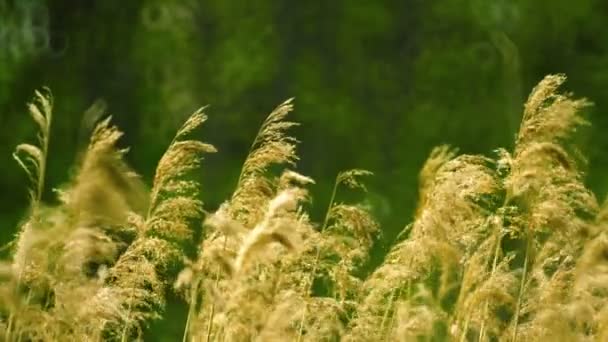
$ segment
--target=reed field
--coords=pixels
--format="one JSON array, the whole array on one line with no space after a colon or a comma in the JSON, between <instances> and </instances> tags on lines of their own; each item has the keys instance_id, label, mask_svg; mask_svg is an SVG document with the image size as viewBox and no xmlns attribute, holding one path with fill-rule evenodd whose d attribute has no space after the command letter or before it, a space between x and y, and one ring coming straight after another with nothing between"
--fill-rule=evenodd
<instances>
[{"instance_id":1,"label":"reed field","mask_svg":"<svg viewBox=\"0 0 608 342\"><path fill-rule=\"evenodd\" d=\"M213 109L200 108L183 123L157 164L152 183L148 184L124 161L127 150L118 146L123 134L97 103L87 113L100 118L90 133L88 147L77 156L69 184L48 184L45 177L53 138L50 134L53 119L63 115L54 111L50 89L37 90L27 107L38 137L15 147L14 158L27 175L30 207L12 242L4 247L11 255L0 264L0 321L2 341L121 341L148 340L150 327L171 317L166 309L168 298L178 298L184 311L182 341L608 341L608 204L602 204L585 185L586 157L577 149L576 130L590 124L583 115L590 102L560 90L565 75L548 75L529 93L512 150L497 146L494 155L461 155L455 146L436 146L419 172L417 208L412 223L407 221L380 264L368 271L363 271L382 229L364 200L369 177L389 177L358 168L337 173L329 203L313 202L308 190L316 181L298 172L297 140L290 131L298 117L292 112L296 100L288 100L271 111L255 136L232 193L217 209L204 204L206 193L194 176L206 167L204 156L217 151L213 145L191 138ZM315 221L309 213L313 205L326 208L323 219ZM53 189L55 201L42 201L45 190Z\"/></svg>"}]
</instances>

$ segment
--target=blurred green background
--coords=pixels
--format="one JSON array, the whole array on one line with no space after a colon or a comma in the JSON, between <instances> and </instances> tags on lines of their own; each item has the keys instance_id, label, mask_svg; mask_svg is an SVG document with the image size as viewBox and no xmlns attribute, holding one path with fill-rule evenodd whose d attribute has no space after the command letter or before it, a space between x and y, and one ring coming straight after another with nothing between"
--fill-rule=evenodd
<instances>
[{"instance_id":1,"label":"blurred green background","mask_svg":"<svg viewBox=\"0 0 608 342\"><path fill-rule=\"evenodd\" d=\"M52 188L69 180L77 151L87 143L82 127L83 112L98 98L106 102L115 122L125 131L124 146L131 146L130 163L149 182L156 163L182 121L197 108L208 104L209 120L198 137L216 146L220 152L207 158L200 176L205 200L210 211L229 197L251 142L265 116L283 100L295 96L296 110L291 118L303 124L293 132L301 141L299 170L315 179L313 216L321 216L337 171L361 167L377 174L370 180L368 201L384 228L384 246L410 220L416 202L417 172L433 146L447 142L465 153L492 154L495 148L511 146L526 95L545 74L561 72L570 76L566 88L597 103L587 114L593 125L580 136L583 149L589 158L588 184L602 199L608 188L608 133L608 29L608 2L604 0L555 0L550 2L515 0L392 0L378 1L338 0L327 1L133 0L74 1L64 0L0 0L0 210L1 240L6 243L27 211L26 178L10 155L17 143L33 140L36 132L24 106L38 87L49 86L55 95L55 113L52 131L46 200L53 201Z\"/></svg>"},{"instance_id":2,"label":"blurred green background","mask_svg":"<svg viewBox=\"0 0 608 342\"><path fill-rule=\"evenodd\" d=\"M565 88L596 103L587 114L593 125L581 134L580 143L589 160L587 182L601 199L608 189L608 134L608 33L608 1L602 0L401 0L367 1L350 0L268 1L194 0L174 1L150 0L70 0L0 0L0 241L9 240L27 211L27 180L10 155L18 143L34 140L36 132L24 106L37 88L48 85L56 96L45 201L54 201L51 189L69 181L77 151L87 145L82 113L96 100L103 99L115 121L125 132L124 146L131 146L129 162L149 183L156 163L181 123L197 108L208 104L209 120L198 137L216 146L220 152L207 158L200 176L208 209L213 210L232 193L242 162L261 123L274 106L293 96L297 107L292 119L302 123L293 133L301 140L299 170L315 179L313 217L322 216L337 171L361 167L377 174L368 181L370 193L366 200L383 225L384 234L379 247L381 251L411 218L416 201L417 173L432 147L446 142L466 153L492 154L496 147L511 147L527 93L545 74L561 72L570 76Z\"/></svg>"},{"instance_id":3,"label":"blurred green background","mask_svg":"<svg viewBox=\"0 0 608 342\"><path fill-rule=\"evenodd\" d=\"M131 146L130 163L149 181L155 164L183 120L198 107L209 104L209 120L199 136L221 151L206 160L201 176L205 201L211 210L230 195L249 146L266 114L285 99L295 96L296 110L291 118L302 123L294 132L301 141L299 170L317 180L313 191L316 216L322 214L336 172L350 168L367 168L377 175L369 181L369 201L383 225L387 242L410 220L416 199L417 172L432 147L446 142L460 148L461 152L491 154L496 147L511 146L524 100L533 85L548 73L564 72L570 77L566 88L597 103L587 114L593 126L582 134L581 144L589 158L588 183L601 198L608 188L607 166L608 118L603 114L608 107L608 2L601 0L556 0L549 3L531 0L404 0L366 1L346 0L318 1L132 0L128 1L0 0L0 219L2 240L8 240L27 208L26 178L10 155L18 143L35 138L35 128L24 107L36 88L49 85L55 96L55 114L53 122L46 199L52 201L51 188L69 180L76 154L87 142L82 128L83 113L97 98L106 102L115 122L125 131L124 146Z\"/></svg>"},{"instance_id":4,"label":"blurred green background","mask_svg":"<svg viewBox=\"0 0 608 342\"><path fill-rule=\"evenodd\" d=\"M581 134L581 148L589 158L587 183L601 199L608 190L608 117L603 113L608 111L608 0L557 0L549 1L501 0L311 0L307 1L281 0L240 1L224 0L97 0L0 0L0 237L0 242L8 242L27 211L27 178L10 156L17 143L34 140L36 132L24 106L38 87L50 86L56 99L45 200L53 202L52 188L69 181L77 152L86 145L86 134L82 131L83 113L95 100L103 99L115 121L125 132L123 146L132 146L128 161L149 182L156 163L179 126L197 107L208 105L209 120L197 137L215 145L221 152L207 157L200 175L206 205L211 211L231 195L244 159L261 122L274 107L289 97L295 97L296 111L291 118L303 124L292 132L301 140L298 170L318 181L313 188L313 217L322 216L337 171L360 167L376 173L368 182L369 194L366 200L382 223L384 233L377 248L379 256L411 217L416 203L417 173L432 147L446 142L466 153L492 154L496 147L511 147L525 97L534 85L548 73L566 73L570 79L565 88L596 103L587 115L593 124ZM181 334L179 321L163 333L168 341ZM169 307L181 319L185 310Z\"/></svg>"}]
</instances>

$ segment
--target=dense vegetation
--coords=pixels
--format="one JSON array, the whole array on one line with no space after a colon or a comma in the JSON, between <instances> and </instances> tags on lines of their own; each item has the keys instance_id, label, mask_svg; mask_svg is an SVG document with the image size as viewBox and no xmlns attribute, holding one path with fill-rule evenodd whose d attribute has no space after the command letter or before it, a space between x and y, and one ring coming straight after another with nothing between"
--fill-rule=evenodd
<instances>
[{"instance_id":1,"label":"dense vegetation","mask_svg":"<svg viewBox=\"0 0 608 342\"><path fill-rule=\"evenodd\" d=\"M428 340L493 341L602 341L608 336L606 268L608 264L607 206L600 206L584 184L580 164L585 162L572 140L573 133L586 122L580 113L590 102L558 91L566 77L554 74L539 82L528 98L513 149L498 149L493 156L459 154L447 145L434 149L420 172L418 207L413 221L399 235L383 262L371 272L362 272L380 228L365 205L343 201L345 191L366 191L363 179L372 173L356 169L338 173L323 221L315 222L308 216L310 197L306 188L315 181L296 172L296 140L287 131L297 124L287 119L293 105L290 99L276 108L263 123L242 166L234 193L216 211L208 212L200 199L206 195L191 175L200 171L203 154L215 152L214 146L189 138L207 119L202 108L185 121L158 162L150 190L123 160L127 151L116 146L122 134L107 118L98 122L91 133L88 147L80 156L71 182L54 190L59 203L50 205L41 200L44 188L54 102L48 90L38 91L28 109L39 130L37 143L18 145L14 156L30 178L30 213L11 246L11 259L1 265L0 314L4 341L36 341L131 340L144 338L150 325L168 318L165 309L168 296L178 294L187 305L182 337L186 341L395 341ZM86 114L101 117L97 103Z\"/></svg>"}]
</instances>

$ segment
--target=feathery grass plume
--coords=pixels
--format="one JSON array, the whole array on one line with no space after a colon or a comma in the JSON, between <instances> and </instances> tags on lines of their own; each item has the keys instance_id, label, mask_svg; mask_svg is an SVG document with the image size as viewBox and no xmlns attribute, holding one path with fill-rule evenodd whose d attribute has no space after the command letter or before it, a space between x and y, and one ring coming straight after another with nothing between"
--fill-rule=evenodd
<instances>
[{"instance_id":1,"label":"feathery grass plume","mask_svg":"<svg viewBox=\"0 0 608 342\"><path fill-rule=\"evenodd\" d=\"M73 212L78 214L75 218L80 226L100 226L123 225L127 220L127 216L132 212L142 214L147 206L147 195L145 187L137 174L130 170L122 158L127 150L118 150L116 145L122 134L116 127L110 125L110 116L97 125L92 133L90 145L84 155L80 169L76 178L76 183L70 191L63 193L63 199Z\"/></svg>"},{"instance_id":2,"label":"feathery grass plume","mask_svg":"<svg viewBox=\"0 0 608 342\"><path fill-rule=\"evenodd\" d=\"M431 263L428 253L419 253L427 250L421 247L420 240L404 240L393 247L382 265L365 281L364 288L367 292L363 294L363 298L357 309L356 315L345 338L349 341L368 340L379 340L383 338L382 324L386 319L386 312L390 311L394 318L395 298L401 295L410 286L412 281L421 277L425 270L420 269ZM427 204L427 195L433 187L436 172L448 161L453 158L453 153L441 153L449 148L443 148L434 149L420 173L419 208L417 212L420 213ZM412 257L421 257L425 261L409 264L406 260L412 260ZM417 264L419 269L413 268Z\"/></svg>"},{"instance_id":3,"label":"feathery grass plume","mask_svg":"<svg viewBox=\"0 0 608 342\"><path fill-rule=\"evenodd\" d=\"M361 266L366 261L374 239L379 230L378 224L367 210L363 206L336 202L337 187L341 184L352 189L358 189L367 192L365 185L359 178L363 176L369 176L373 174L367 170L353 169L338 174L329 207L321 231L327 243L324 250L319 250L329 255L320 255L325 259L336 257L340 264L348 274L355 273L357 267Z\"/></svg>"},{"instance_id":4,"label":"feathery grass plume","mask_svg":"<svg viewBox=\"0 0 608 342\"><path fill-rule=\"evenodd\" d=\"M567 140L575 130L586 122L579 112L590 103L585 100L573 100L569 94L557 94L557 89L565 80L564 75L552 75L545 78L532 92L524 108L524 113L513 156L509 158L510 173L505 180L506 202L516 207L525 223L517 232L524 244L523 251L519 292L509 332L513 341L518 340L518 333L542 329L542 318L546 316L546 310L559 310L567 296L562 296L570 281L574 263L588 234L588 220L596 215L597 205L594 195L583 185L582 176Z\"/></svg>"},{"instance_id":5,"label":"feathery grass plume","mask_svg":"<svg viewBox=\"0 0 608 342\"><path fill-rule=\"evenodd\" d=\"M316 336L314 329L314 316L321 314L314 310L320 303L335 301L334 308L340 308L343 316L353 311L356 304L356 300L362 281L356 276L359 269L367 259L375 237L378 232L379 226L368 211L361 206L336 202L338 190L341 185L366 192L366 188L360 177L373 175L368 170L354 169L338 173L332 192L325 217L317 237L308 240L311 246L305 250L314 253L314 259L303 258L299 267L304 267L308 270L304 276L303 296L307 298L303 315L299 323L298 341L303 339L310 340ZM315 293L313 289L315 281L325 283L326 293ZM337 333L346 329L345 324L336 322L330 325L338 328ZM329 308L332 306L320 306Z\"/></svg>"},{"instance_id":6,"label":"feathery grass plume","mask_svg":"<svg viewBox=\"0 0 608 342\"><path fill-rule=\"evenodd\" d=\"M108 271L105 285L91 300L94 306L102 306L104 300L111 296L117 313L111 316L106 323L105 335L115 340L123 340L141 339L145 326L151 321L160 318L165 302L165 293L167 285L167 272L182 255L175 245L167 241L155 237L147 238L143 237L135 240Z\"/></svg>"},{"instance_id":7,"label":"feathery grass plume","mask_svg":"<svg viewBox=\"0 0 608 342\"><path fill-rule=\"evenodd\" d=\"M40 202L45 186L44 181L50 136L51 123L52 119L53 100L51 92L48 88L44 88L40 91L35 91L34 100L28 104L28 109L32 118L38 126L37 145L34 145L26 143L18 145L13 155L14 158L25 171L31 183L30 194L31 204L33 208Z\"/></svg>"},{"instance_id":8,"label":"feathery grass plume","mask_svg":"<svg viewBox=\"0 0 608 342\"><path fill-rule=\"evenodd\" d=\"M289 336L289 325L268 324L282 315L294 315L285 306L285 302L293 303L297 298L292 290L284 291L286 283L282 279L281 264L292 255L297 255L300 247L303 231L310 230L306 218L300 214L300 203L307 199L307 192L301 187L313 181L292 171L285 171L277 182L277 194L266 204L263 217L254 227L247 227L230 217L226 204L207 219L207 236L201 246L199 259L182 272L182 280L179 285L186 288L190 304L189 325L185 334L193 340L215 339L246 340L261 338L268 339ZM217 271L218 266L224 269L224 274ZM205 276L209 280L205 286Z\"/></svg>"},{"instance_id":9,"label":"feathery grass plume","mask_svg":"<svg viewBox=\"0 0 608 342\"><path fill-rule=\"evenodd\" d=\"M500 188L490 160L484 157L463 155L454 159L454 153L444 146L431 153L429 160L421 173L421 200L409 238L396 244L391 250L383 263L365 282L364 287L365 291L357 312L355 320L351 324L353 328L349 336L350 340L372 340L385 339L393 335L393 328L401 323L388 324L394 322L397 302L411 300L412 291L432 291L434 302L442 304L430 309L443 311L441 321L434 323L447 326L451 309L450 298L454 296L459 285L459 276L469 257L487 234L485 223L494 205L493 194ZM445 332L427 330L424 336L440 338Z\"/></svg>"},{"instance_id":10,"label":"feathery grass plume","mask_svg":"<svg viewBox=\"0 0 608 342\"><path fill-rule=\"evenodd\" d=\"M164 239L171 239L182 243L190 237L191 232L187 224L188 218L195 218L201 215L202 202L196 199L198 195L198 183L182 179L186 174L198 168L204 153L213 153L217 150L211 145L195 140L181 140L208 119L201 108L187 120L177 133L174 139L158 163L151 192L146 224L147 234L157 235Z\"/></svg>"},{"instance_id":11,"label":"feathery grass plume","mask_svg":"<svg viewBox=\"0 0 608 342\"><path fill-rule=\"evenodd\" d=\"M144 191L142 185L122 160L124 152L117 149L115 145L121 134L115 127L109 125L109 119L99 124L93 133L90 144L73 181L61 194L61 204L54 207L38 207L35 218L26 221L26 228L19 237L13 257L12 272L15 280L11 285L16 293L26 293L18 300L13 302L11 317L4 338L8 340L81 340L85 338L101 338L104 328L99 319L102 313L94 310L84 310L80 304L90 299L102 288L105 272L128 242L121 241L121 236L113 234L126 222L127 213L141 206L140 200Z\"/></svg>"},{"instance_id":12,"label":"feathery grass plume","mask_svg":"<svg viewBox=\"0 0 608 342\"><path fill-rule=\"evenodd\" d=\"M294 244L290 240L290 236L286 233L280 231L286 228L286 222L276 218L281 216L281 211L294 211L298 202L302 198L301 189L286 189L279 193L269 204L264 219L245 236L237 253L234 266L237 273L242 271L250 260L264 248L269 242L276 242L291 250L295 248Z\"/></svg>"},{"instance_id":13,"label":"feathery grass plume","mask_svg":"<svg viewBox=\"0 0 608 342\"><path fill-rule=\"evenodd\" d=\"M435 180L435 176L441 167L447 162L455 158L457 154L457 149L452 148L448 145L440 145L442 146L435 147L425 162L418 176L419 185L418 206L419 209L423 208L428 199L429 194Z\"/></svg>"},{"instance_id":14,"label":"feathery grass plume","mask_svg":"<svg viewBox=\"0 0 608 342\"><path fill-rule=\"evenodd\" d=\"M605 201L590 228L592 234L590 239L585 245L573 273L573 282L568 304L562 306L561 317L555 320L557 324L564 324L564 320L574 328L571 333L578 340L605 340L608 336L608 312L607 308L608 290L608 238L606 234L607 222L606 217L608 202ZM548 317L549 324L554 317Z\"/></svg>"},{"instance_id":15,"label":"feathery grass plume","mask_svg":"<svg viewBox=\"0 0 608 342\"><path fill-rule=\"evenodd\" d=\"M173 283L174 279L173 273L184 257L181 247L191 236L190 224L201 217L202 211L202 202L196 198L198 194L198 183L184 179L185 175L199 167L203 153L216 152L213 146L194 140L184 140L186 136L205 121L206 117L201 109L195 112L178 131L175 137L157 165L147 213L145 217L134 215L133 220L136 226L137 237L112 267L108 270L107 290L114 294L118 299L122 313L120 320L111 322L113 326L110 332L122 340L131 339L140 336L144 326L151 320L158 318L164 304L164 295L167 285Z\"/></svg>"},{"instance_id":16,"label":"feathery grass plume","mask_svg":"<svg viewBox=\"0 0 608 342\"><path fill-rule=\"evenodd\" d=\"M298 124L284 120L293 107L291 98L279 106L269 115L260 128L242 168L235 190L230 200L222 205L220 209L207 220L207 228L204 232L204 239L200 247L201 252L199 258L191 267L196 275L191 279L193 286L190 286L189 297L190 307L184 340L191 329L190 322L195 310L194 306L198 303L198 291L204 274L214 280L215 286L219 285L220 279L228 278L234 271L234 263L226 261L236 257L243 231L257 227L267 219L265 209L277 192L289 188L290 182L304 184L313 181L308 178L292 172L285 172L281 178L277 180L270 178L267 171L271 165L282 164L294 164L297 159L295 152L296 139L287 135L285 131ZM256 250L257 239L252 237L251 246L241 250L238 264L239 270L245 266L248 253ZM215 318L215 302L211 302L211 307L202 309L210 311L207 317L208 337L212 334ZM259 238L269 239L283 239L281 234L264 234L258 230Z\"/></svg>"},{"instance_id":17,"label":"feathery grass plume","mask_svg":"<svg viewBox=\"0 0 608 342\"><path fill-rule=\"evenodd\" d=\"M252 144L248 155L241 170L235 191L230 201L230 207L231 215L246 225L251 226L262 219L264 203L268 202L273 195L273 186L265 176L270 166L281 164L294 165L298 158L295 151L296 139L286 134L287 130L299 124L294 122L286 121L286 117L293 109L292 99L289 99L273 110L266 119L260 128Z\"/></svg>"},{"instance_id":18,"label":"feathery grass plume","mask_svg":"<svg viewBox=\"0 0 608 342\"><path fill-rule=\"evenodd\" d=\"M575 100L571 99L571 94L560 94L556 91L566 80L565 75L560 74L546 76L532 91L524 107L524 111L522 120L516 143L516 154L530 144L542 142L559 142L568 138L581 125L588 124L580 115L580 110L590 105L589 101L585 99Z\"/></svg>"},{"instance_id":19,"label":"feathery grass plume","mask_svg":"<svg viewBox=\"0 0 608 342\"><path fill-rule=\"evenodd\" d=\"M118 256L131 242L136 232L128 225L129 216L133 213L142 213L147 205L147 193L143 184L138 175L127 166L123 159L124 155L127 151L118 149L117 144L122 134L116 127L111 125L109 117L97 125L92 132L89 145L83 156L79 170L71 187L61 192L61 199L74 228L64 237L64 253L59 260L65 274L84 271L95 275L102 267L106 269L115 262Z\"/></svg>"},{"instance_id":20,"label":"feathery grass plume","mask_svg":"<svg viewBox=\"0 0 608 342\"><path fill-rule=\"evenodd\" d=\"M110 230L124 224L128 213L142 207L145 201L144 196L145 191L136 174L131 171L122 160L124 151L117 150L115 145L122 134L114 127L109 125L109 119L99 124L93 133L89 147L84 156L82 163L72 184L67 190L62 191L62 206L48 210L54 213L46 218L51 221L43 225L45 232L36 232L25 238L19 240L14 256L14 264L17 269L24 270L30 265L43 265L48 257L48 246L58 244L68 255L57 260L73 263L83 258L73 258L72 252L99 254L93 250L99 245L115 243L105 234ZM84 248L79 244L88 239L92 239L98 241L90 244L91 249ZM32 253L36 253L41 258L37 261L32 260ZM115 251L107 258L113 259L117 255ZM82 265L65 266L80 269ZM58 229L64 232L58 235Z\"/></svg>"},{"instance_id":21,"label":"feathery grass plume","mask_svg":"<svg viewBox=\"0 0 608 342\"><path fill-rule=\"evenodd\" d=\"M28 104L28 111L37 126L37 145L25 143L17 146L13 157L26 173L31 184L29 190L31 210L30 216L20 229L17 236L12 243L17 251L14 258L17 265L13 269L15 279L11 280L8 285L12 290L14 298L18 296L15 292L21 285L22 279L27 271L25 263L25 251L30 250L38 225L40 204L45 185L45 175L52 119L53 101L52 95L49 89L45 88L41 91L36 91L32 102ZM10 309L5 338L9 338L14 328L15 311Z\"/></svg>"},{"instance_id":22,"label":"feathery grass plume","mask_svg":"<svg viewBox=\"0 0 608 342\"><path fill-rule=\"evenodd\" d=\"M360 206L354 205L349 205L341 203L333 206L330 220L333 221L326 230L324 235L326 243L321 246L327 249L323 253L322 257L331 267L325 271L329 272L332 281L342 295L337 295L334 297L345 299L345 292L349 287L343 285L339 275L343 274L349 278L353 278L361 266L367 261L374 239L379 231L379 226L367 210ZM328 265L322 265L323 268Z\"/></svg>"},{"instance_id":23,"label":"feathery grass plume","mask_svg":"<svg viewBox=\"0 0 608 342\"><path fill-rule=\"evenodd\" d=\"M505 190L504 203L496 212L496 218L492 224L494 231L482 246L487 246L486 251L478 249L478 257L485 259L481 264L492 265L488 275L476 273L463 279L458 307L466 316L457 326L462 340L470 337L472 332L481 340L492 340L498 338L516 340L520 337L526 340L546 339L556 335L548 334L549 321L555 325L553 331L560 325L567 327L576 322L566 320L565 316L557 313L562 312L568 297L568 290L571 284L573 263L580 253L580 247L588 234L587 220L594 216L597 206L594 196L583 186L581 174L567 140L577 127L585 123L578 112L589 103L585 100L572 100L569 94L562 95L555 92L565 79L562 75L547 77L534 89L525 106L524 114L513 155L504 150L499 150L498 172L505 175L503 185ZM490 284L501 297L482 299L481 311L464 309L469 301L477 302L481 290ZM496 319L500 308L497 304L502 306L502 312L512 312L512 318L507 327L504 319ZM510 289L515 278L518 282L517 290ZM493 278L501 279L502 284L494 284ZM502 243L506 236L511 246ZM493 258L488 254L493 249ZM475 264L471 259L468 264Z\"/></svg>"},{"instance_id":24,"label":"feathery grass plume","mask_svg":"<svg viewBox=\"0 0 608 342\"><path fill-rule=\"evenodd\" d=\"M374 174L368 170L356 169L352 169L346 171L340 172L337 177L336 185L344 185L352 189L360 189L364 191L368 191L365 185L359 178L365 176L370 176Z\"/></svg>"},{"instance_id":25,"label":"feathery grass plume","mask_svg":"<svg viewBox=\"0 0 608 342\"><path fill-rule=\"evenodd\" d=\"M490 229L490 235L479 245L477 249L468 259L462 276L459 295L453 311L452 323L450 327L452 336L457 337L462 341L474 339L485 341L490 336L499 336L506 327L506 322L495 313L514 306L515 300L514 294L517 284L517 280L514 274L510 272L509 264L513 260L513 255L504 256L501 247L501 240L508 231L508 227L504 227L505 220L502 208L494 215L489 217L487 223Z\"/></svg>"},{"instance_id":26,"label":"feathery grass plume","mask_svg":"<svg viewBox=\"0 0 608 342\"><path fill-rule=\"evenodd\" d=\"M428 196L428 204L417 219L410 235L414 238L420 235L425 236L435 236L449 242L467 255L476 247L487 232L485 223L489 215L496 206L496 198L495 194L500 188L492 160L481 156L462 155L445 163L443 167L436 173L434 188Z\"/></svg>"}]
</instances>

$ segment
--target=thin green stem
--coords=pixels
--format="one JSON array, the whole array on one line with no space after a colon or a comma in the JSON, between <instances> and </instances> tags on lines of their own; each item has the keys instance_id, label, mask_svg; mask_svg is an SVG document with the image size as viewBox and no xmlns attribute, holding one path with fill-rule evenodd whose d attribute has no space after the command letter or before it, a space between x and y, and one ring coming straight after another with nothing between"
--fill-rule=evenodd
<instances>
[{"instance_id":1,"label":"thin green stem","mask_svg":"<svg viewBox=\"0 0 608 342\"><path fill-rule=\"evenodd\" d=\"M121 334L121 342L126 342L127 340L127 334L129 326L128 322L130 318L131 310L131 303L129 303L129 305L127 313L127 317L126 322Z\"/></svg>"},{"instance_id":2,"label":"thin green stem","mask_svg":"<svg viewBox=\"0 0 608 342\"><path fill-rule=\"evenodd\" d=\"M268 118L265 119L265 120L258 130L256 136L249 149L245 163L247 163L247 160L251 154L256 148L259 144L260 135L267 126L267 122ZM245 175L245 165L242 166L237 182L236 188L238 189L240 186L242 182Z\"/></svg>"},{"instance_id":3,"label":"thin green stem","mask_svg":"<svg viewBox=\"0 0 608 342\"><path fill-rule=\"evenodd\" d=\"M532 240L530 234L528 233L526 245L525 256L522 278L521 279L519 292L516 307L513 326L513 333L512 342L516 342L518 333L518 323L522 300L523 299L525 284L527 279L527 275L529 259L530 252Z\"/></svg>"},{"instance_id":4,"label":"thin green stem","mask_svg":"<svg viewBox=\"0 0 608 342\"><path fill-rule=\"evenodd\" d=\"M323 224L319 232L323 232L326 228L328 224L329 220L331 216L331 210L333 207L339 184L339 180L337 177L336 179L328 205L326 213Z\"/></svg>"},{"instance_id":5,"label":"thin green stem","mask_svg":"<svg viewBox=\"0 0 608 342\"><path fill-rule=\"evenodd\" d=\"M200 281L196 278L195 285L190 291L190 300L188 313L187 320L185 326L183 335L182 342L186 342L188 338L189 334L189 330L191 321L194 314L197 303L197 293L199 289L199 285Z\"/></svg>"},{"instance_id":6,"label":"thin green stem","mask_svg":"<svg viewBox=\"0 0 608 342\"><path fill-rule=\"evenodd\" d=\"M499 255L500 251L500 247L502 239L502 235L498 235L494 251L493 263L490 275L490 279L494 275L498 262ZM486 322L485 318L489 309L489 305L488 301L485 301L484 306L484 314L482 317L482 321L479 333L478 340L482 341L485 336L486 326Z\"/></svg>"},{"instance_id":7,"label":"thin green stem","mask_svg":"<svg viewBox=\"0 0 608 342\"><path fill-rule=\"evenodd\" d=\"M40 203L42 198L42 194L44 190L45 180L45 176L47 159L49 142L50 138L51 118L51 112L49 111L47 119L47 123L46 132L44 132L44 135L41 140L42 146L42 152L43 158L40 163L39 168L39 178L37 186L37 193L36 204Z\"/></svg>"},{"instance_id":8,"label":"thin green stem","mask_svg":"<svg viewBox=\"0 0 608 342\"><path fill-rule=\"evenodd\" d=\"M395 309L393 307L393 311L391 314L389 325L387 329L385 337L385 341L388 342L390 338L391 337L390 332L392 332L395 325L396 317ZM397 298L401 298L401 297L403 293L403 289L401 287L398 292ZM411 281L408 281L408 286L407 284L408 292L408 298L409 296L411 284Z\"/></svg>"},{"instance_id":9,"label":"thin green stem","mask_svg":"<svg viewBox=\"0 0 608 342\"><path fill-rule=\"evenodd\" d=\"M394 311L394 302L395 298L401 297L401 288L399 289L394 289L391 294L391 296L385 310L381 324L381 330L384 337L384 341L388 341L390 334L392 330L395 316ZM385 329L385 323L390 315L390 320L387 327Z\"/></svg>"},{"instance_id":10,"label":"thin green stem","mask_svg":"<svg viewBox=\"0 0 608 342\"><path fill-rule=\"evenodd\" d=\"M206 338L206 342L209 342L211 338L213 323L214 316L215 312L215 303L213 303L211 309L211 311L207 327Z\"/></svg>"},{"instance_id":11,"label":"thin green stem","mask_svg":"<svg viewBox=\"0 0 608 342\"><path fill-rule=\"evenodd\" d=\"M211 311L207 327L206 341L209 342L211 337L215 310L215 301L213 301L212 304ZM219 283L220 273L219 266L217 272L216 270L214 286L217 287ZM223 247L223 251L227 250L226 249L228 236L224 236Z\"/></svg>"}]
</instances>

